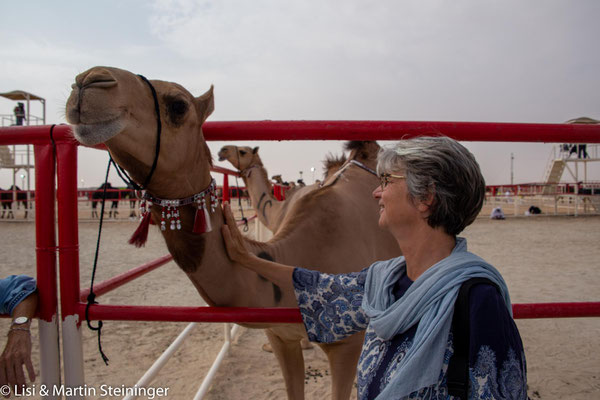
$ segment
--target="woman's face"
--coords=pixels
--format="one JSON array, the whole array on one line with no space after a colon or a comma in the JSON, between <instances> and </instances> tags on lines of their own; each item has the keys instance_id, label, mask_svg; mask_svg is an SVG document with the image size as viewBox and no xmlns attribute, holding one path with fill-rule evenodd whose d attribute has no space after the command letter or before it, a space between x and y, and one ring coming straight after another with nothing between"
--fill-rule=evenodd
<instances>
[{"instance_id":1,"label":"woman's face","mask_svg":"<svg viewBox=\"0 0 600 400\"><path fill-rule=\"evenodd\" d=\"M413 200L409 193L405 179L391 176L386 179L388 184L379 185L373 192L373 197L378 200L379 206L379 219L378 223L381 228L389 230L393 234L414 226L413 224L419 220L422 220L423 203ZM394 172L392 175L403 176L403 172Z\"/></svg>"}]
</instances>

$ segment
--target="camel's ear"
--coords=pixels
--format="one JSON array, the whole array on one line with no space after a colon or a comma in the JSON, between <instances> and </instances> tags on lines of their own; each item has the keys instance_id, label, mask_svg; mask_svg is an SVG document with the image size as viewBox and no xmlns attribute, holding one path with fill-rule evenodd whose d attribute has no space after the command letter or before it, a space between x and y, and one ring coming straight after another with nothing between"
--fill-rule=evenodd
<instances>
[{"instance_id":1,"label":"camel's ear","mask_svg":"<svg viewBox=\"0 0 600 400\"><path fill-rule=\"evenodd\" d=\"M259 148L258 146L253 149L253 154L256 154L258 152Z\"/></svg>"},{"instance_id":2,"label":"camel's ear","mask_svg":"<svg viewBox=\"0 0 600 400\"><path fill-rule=\"evenodd\" d=\"M201 121L201 124L204 123L207 118L211 115L214 110L214 98L213 91L214 87L212 84L210 88L207 92L200 96L195 98L195 107Z\"/></svg>"}]
</instances>

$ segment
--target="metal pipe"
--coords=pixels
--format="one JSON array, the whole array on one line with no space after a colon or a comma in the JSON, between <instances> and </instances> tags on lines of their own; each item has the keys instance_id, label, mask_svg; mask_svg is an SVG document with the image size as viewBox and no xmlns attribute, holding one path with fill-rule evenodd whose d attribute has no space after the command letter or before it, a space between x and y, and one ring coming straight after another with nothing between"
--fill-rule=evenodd
<instances>
[{"instance_id":1,"label":"metal pipe","mask_svg":"<svg viewBox=\"0 0 600 400\"><path fill-rule=\"evenodd\" d=\"M116 276L94 285L93 290L96 296L97 297L117 288L139 277L144 275L169 262L173 259L172 255L168 254L147 263L143 264L124 273ZM79 297L81 301L86 301L90 292L89 288L80 291L80 295Z\"/></svg>"},{"instance_id":2,"label":"metal pipe","mask_svg":"<svg viewBox=\"0 0 600 400\"><path fill-rule=\"evenodd\" d=\"M564 143L562 142L600 143L600 124L555 124L521 123L469 122L401 121L220 121L205 123L202 128L206 141L248 140L399 140L410 137L428 135L445 135L461 141L526 142ZM48 130L48 126L31 126L26 128L22 127L9 127L1 128L2 142L9 144L44 143L45 139L36 138L33 143L29 137L35 137L36 133ZM76 143L71 132L71 127L67 125L57 125L54 131L54 140Z\"/></svg>"},{"instance_id":3,"label":"metal pipe","mask_svg":"<svg viewBox=\"0 0 600 400\"><path fill-rule=\"evenodd\" d=\"M591 317L600 317L600 302L564 302L562 303L543 303L521 304L513 304L514 319L548 318L568 318Z\"/></svg>"},{"instance_id":4,"label":"metal pipe","mask_svg":"<svg viewBox=\"0 0 600 400\"><path fill-rule=\"evenodd\" d=\"M55 193L55 166L53 148L50 144L43 146L39 145L34 146L35 168L36 210L36 274L39 299L39 318L38 325L39 329L41 384L51 387L58 387L61 381L59 333L58 320L58 310L56 274L56 264ZM55 395L51 394L48 399L57 399Z\"/></svg>"},{"instance_id":5,"label":"metal pipe","mask_svg":"<svg viewBox=\"0 0 600 400\"><path fill-rule=\"evenodd\" d=\"M239 328L239 325L234 325L230 332L226 325L226 340L213 364L207 374L202 384L196 394L193 400L202 400L210 388L216 374L224 358L227 354L231 346L231 338L235 336Z\"/></svg>"},{"instance_id":6,"label":"metal pipe","mask_svg":"<svg viewBox=\"0 0 600 400\"><path fill-rule=\"evenodd\" d=\"M137 387L147 387L173 355L181 346L196 325L195 323L190 323L178 336L146 372L135 385ZM131 400L137 397L130 394L126 396L123 400Z\"/></svg>"},{"instance_id":7,"label":"metal pipe","mask_svg":"<svg viewBox=\"0 0 600 400\"><path fill-rule=\"evenodd\" d=\"M63 340L64 368L65 385L69 387L81 387L85 384L84 375L82 341L80 329L81 316L78 312L79 296L79 254L77 204L77 147L74 143L56 142L57 160L58 194L59 257L60 275L62 328ZM76 399L84 398L78 394L69 398Z\"/></svg>"},{"instance_id":8,"label":"metal pipe","mask_svg":"<svg viewBox=\"0 0 600 400\"><path fill-rule=\"evenodd\" d=\"M295 308L255 308L233 307L213 307L151 306L105 305L96 304L89 307L90 320L154 321L187 322L210 322L214 323L231 322L241 322L245 323L258 322L301 323L302 321L299 310ZM83 318L85 314L86 303L78 303L79 316Z\"/></svg>"}]
</instances>

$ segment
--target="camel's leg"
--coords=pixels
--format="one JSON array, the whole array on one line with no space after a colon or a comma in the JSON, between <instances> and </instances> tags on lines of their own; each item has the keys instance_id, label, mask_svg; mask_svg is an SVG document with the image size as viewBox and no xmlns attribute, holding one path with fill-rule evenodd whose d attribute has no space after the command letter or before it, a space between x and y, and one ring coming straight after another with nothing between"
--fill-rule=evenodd
<instances>
[{"instance_id":1,"label":"camel's leg","mask_svg":"<svg viewBox=\"0 0 600 400\"><path fill-rule=\"evenodd\" d=\"M303 338L300 343L301 343L301 348L304 350L309 350L314 348L314 346L307 338ZM271 353L273 352L272 349L271 344L268 342L263 344L262 349L263 351Z\"/></svg>"},{"instance_id":2,"label":"camel's leg","mask_svg":"<svg viewBox=\"0 0 600 400\"><path fill-rule=\"evenodd\" d=\"M298 341L291 341L293 342L284 341L269 330L264 330L267 336L280 366L285 382L288 400L304 400L304 376L305 378L304 362L302 354L302 350Z\"/></svg>"},{"instance_id":3,"label":"camel's leg","mask_svg":"<svg viewBox=\"0 0 600 400\"><path fill-rule=\"evenodd\" d=\"M329 344L324 344L320 346L326 354L328 358L331 370L332 386L332 400L345 400L349 399L354 386L357 368L356 368L361 351L364 338L364 333L361 332L353 335L341 341Z\"/></svg>"}]
</instances>

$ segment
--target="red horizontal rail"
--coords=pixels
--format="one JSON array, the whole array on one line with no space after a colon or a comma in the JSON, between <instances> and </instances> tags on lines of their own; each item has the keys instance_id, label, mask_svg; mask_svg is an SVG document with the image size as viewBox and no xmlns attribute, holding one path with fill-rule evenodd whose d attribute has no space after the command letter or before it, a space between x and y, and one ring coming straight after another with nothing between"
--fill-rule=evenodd
<instances>
[{"instance_id":1,"label":"red horizontal rail","mask_svg":"<svg viewBox=\"0 0 600 400\"><path fill-rule=\"evenodd\" d=\"M89 309L89 316L91 320L112 320L190 322L199 322L222 323L226 322L247 323L302 323L299 310L295 308L251 308L229 307L180 307L105 305L92 305ZM85 312L86 304L78 302L78 310L81 320L85 320Z\"/></svg>"},{"instance_id":2,"label":"red horizontal rail","mask_svg":"<svg viewBox=\"0 0 600 400\"><path fill-rule=\"evenodd\" d=\"M169 254L147 263L143 264L124 273L116 276L93 286L93 290L96 296L100 296L125 284L171 261L173 257ZM89 288L80 291L80 300L85 301L90 292Z\"/></svg>"},{"instance_id":3,"label":"red horizontal rail","mask_svg":"<svg viewBox=\"0 0 600 400\"><path fill-rule=\"evenodd\" d=\"M240 140L254 141L259 140L395 140L424 135L445 135L461 141L530 142L571 143L600 143L600 124L556 124L520 123L425 121L219 121L204 123L203 128L205 139L209 141ZM45 126L13 127L0 128L0 143L7 144L49 143L49 127ZM57 141L75 142L69 125L57 125L54 130L53 139Z\"/></svg>"},{"instance_id":4,"label":"red horizontal rail","mask_svg":"<svg viewBox=\"0 0 600 400\"><path fill-rule=\"evenodd\" d=\"M231 175L235 176L240 177L240 175L238 171L233 170L217 166L213 166L212 168L211 166L211 171L219 173Z\"/></svg>"},{"instance_id":5,"label":"red horizontal rail","mask_svg":"<svg viewBox=\"0 0 600 400\"><path fill-rule=\"evenodd\" d=\"M600 317L600 302L564 302L560 303L544 303L522 304L513 304L513 310L514 318L517 319L544 318L563 318L586 317Z\"/></svg>"},{"instance_id":6,"label":"red horizontal rail","mask_svg":"<svg viewBox=\"0 0 600 400\"><path fill-rule=\"evenodd\" d=\"M152 321L185 322L225 322L248 323L254 322L289 323L302 323L299 310L295 308L254 308L232 307L176 307L92 305L90 309L90 320L129 320ZM588 303L549 303L513 304L514 319L550 318L600 317L600 302ZM85 318L85 304L79 303L79 315Z\"/></svg>"},{"instance_id":7,"label":"red horizontal rail","mask_svg":"<svg viewBox=\"0 0 600 400\"><path fill-rule=\"evenodd\" d=\"M465 141L492 141L509 142L600 143L600 125L519 123L471 122L390 121L224 121L204 123L203 130L206 140L246 140L250 141L263 140L399 140L415 136L434 135L443 135Z\"/></svg>"}]
</instances>

